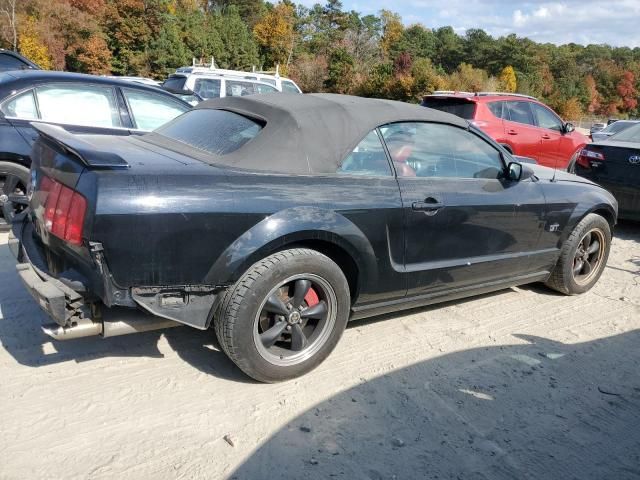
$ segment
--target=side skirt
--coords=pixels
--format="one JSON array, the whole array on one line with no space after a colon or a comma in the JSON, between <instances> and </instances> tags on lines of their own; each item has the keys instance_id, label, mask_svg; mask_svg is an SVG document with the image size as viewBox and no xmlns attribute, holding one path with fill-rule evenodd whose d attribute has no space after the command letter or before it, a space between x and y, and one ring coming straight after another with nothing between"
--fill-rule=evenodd
<instances>
[{"instance_id":1,"label":"side skirt","mask_svg":"<svg viewBox=\"0 0 640 480\"><path fill-rule=\"evenodd\" d=\"M550 274L548 270L523 276L508 278L510 279L491 282L481 285L476 285L439 292L404 298L386 302L381 302L369 305L352 307L350 320L356 320L403 310L426 306L428 305L460 299L501 290L520 285L542 281L546 281Z\"/></svg>"}]
</instances>

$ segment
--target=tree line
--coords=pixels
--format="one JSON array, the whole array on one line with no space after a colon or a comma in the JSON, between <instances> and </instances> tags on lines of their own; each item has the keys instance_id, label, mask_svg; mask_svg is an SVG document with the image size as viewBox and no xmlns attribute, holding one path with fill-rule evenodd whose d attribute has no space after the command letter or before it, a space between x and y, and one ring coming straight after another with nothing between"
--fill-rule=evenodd
<instances>
[{"instance_id":1,"label":"tree line","mask_svg":"<svg viewBox=\"0 0 640 480\"><path fill-rule=\"evenodd\" d=\"M607 45L543 44L513 34L496 38L479 28L471 29L460 35L451 27L430 28L421 24L405 25L399 15L387 9L372 16L344 10L340 0L330 0L310 8L285 0L274 4L260 0L19 0L0 0L0 41L3 47L16 49L44 68L99 74L138 75L163 79L177 67L191 64L193 58L207 60L212 57L220 68L273 70L278 64L281 73L290 76L307 92L326 91L415 102L434 90L515 92L536 96L551 106L566 118L576 119L582 115L630 117L638 115L638 92L640 77L640 48L612 47Z\"/></svg>"}]
</instances>

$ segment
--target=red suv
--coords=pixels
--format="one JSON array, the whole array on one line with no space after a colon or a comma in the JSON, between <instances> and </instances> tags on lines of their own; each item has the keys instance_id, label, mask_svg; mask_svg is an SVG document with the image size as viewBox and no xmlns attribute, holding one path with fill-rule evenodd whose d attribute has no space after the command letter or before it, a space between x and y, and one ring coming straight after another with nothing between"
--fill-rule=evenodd
<instances>
[{"instance_id":1,"label":"red suv","mask_svg":"<svg viewBox=\"0 0 640 480\"><path fill-rule=\"evenodd\" d=\"M571 161L588 141L587 137L575 131L572 123L565 123L556 113L533 97L516 94L485 92L473 93L451 92L435 92L423 98L423 106L451 113L466 119L489 135L513 154L533 158L541 165L566 169Z\"/></svg>"}]
</instances>

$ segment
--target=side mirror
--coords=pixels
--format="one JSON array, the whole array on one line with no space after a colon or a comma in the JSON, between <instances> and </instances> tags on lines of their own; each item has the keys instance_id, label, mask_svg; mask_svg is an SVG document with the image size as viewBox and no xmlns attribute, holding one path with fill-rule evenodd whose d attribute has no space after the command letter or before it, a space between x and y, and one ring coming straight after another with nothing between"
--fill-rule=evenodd
<instances>
[{"instance_id":1,"label":"side mirror","mask_svg":"<svg viewBox=\"0 0 640 480\"><path fill-rule=\"evenodd\" d=\"M515 162L511 162L508 166L508 178L512 181L513 181L517 182L521 180L523 172L523 165L519 163Z\"/></svg>"},{"instance_id":2,"label":"side mirror","mask_svg":"<svg viewBox=\"0 0 640 480\"><path fill-rule=\"evenodd\" d=\"M531 178L535 181L537 181L534 170L530 167L517 162L510 162L507 168L509 180L516 182L529 179Z\"/></svg>"},{"instance_id":3,"label":"side mirror","mask_svg":"<svg viewBox=\"0 0 640 480\"><path fill-rule=\"evenodd\" d=\"M575 130L575 126L571 123L570 124L569 122L564 124L563 129L564 133L568 133L567 134L572 132Z\"/></svg>"}]
</instances>

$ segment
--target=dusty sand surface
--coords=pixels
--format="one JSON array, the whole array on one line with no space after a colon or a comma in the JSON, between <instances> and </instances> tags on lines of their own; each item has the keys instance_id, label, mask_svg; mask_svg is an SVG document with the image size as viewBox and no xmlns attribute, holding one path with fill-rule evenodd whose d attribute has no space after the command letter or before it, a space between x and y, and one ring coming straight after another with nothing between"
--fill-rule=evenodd
<instances>
[{"instance_id":1,"label":"dusty sand surface","mask_svg":"<svg viewBox=\"0 0 640 480\"><path fill-rule=\"evenodd\" d=\"M19 283L4 235L0 236L0 479L170 479L265 478L437 479L623 479L640 478L640 224L625 224L618 228L609 264L600 282L588 295L564 298L538 286L512 289L477 298L352 324L328 361L304 378L273 386L251 383L220 352L212 334L184 328L105 340L92 338L54 344L39 331L44 316Z\"/></svg>"}]
</instances>

